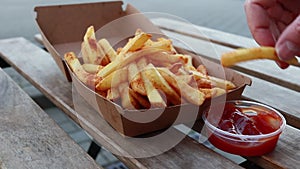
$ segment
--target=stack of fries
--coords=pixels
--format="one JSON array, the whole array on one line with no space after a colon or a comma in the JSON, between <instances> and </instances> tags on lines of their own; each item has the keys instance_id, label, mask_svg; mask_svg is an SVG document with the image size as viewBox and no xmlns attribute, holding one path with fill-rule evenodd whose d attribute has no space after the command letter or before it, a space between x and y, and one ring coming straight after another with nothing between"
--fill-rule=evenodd
<instances>
[{"instance_id":1,"label":"stack of fries","mask_svg":"<svg viewBox=\"0 0 300 169\"><path fill-rule=\"evenodd\" d=\"M159 38L156 40L151 40L151 35L141 31L137 30L134 37L128 40L127 44L121 48L115 50L106 39L96 40L95 34L93 26L89 26L82 42L81 51L83 64L73 52L66 53L64 57L68 65L77 77L81 81L99 94L108 99L120 103L126 109L140 109L159 108L186 103L190 103L201 106L206 99L222 95L236 87L232 82L208 75L207 71L204 65L200 65L196 67L192 64L192 56L177 53L172 44L171 40L163 38Z\"/></svg>"}]
</instances>

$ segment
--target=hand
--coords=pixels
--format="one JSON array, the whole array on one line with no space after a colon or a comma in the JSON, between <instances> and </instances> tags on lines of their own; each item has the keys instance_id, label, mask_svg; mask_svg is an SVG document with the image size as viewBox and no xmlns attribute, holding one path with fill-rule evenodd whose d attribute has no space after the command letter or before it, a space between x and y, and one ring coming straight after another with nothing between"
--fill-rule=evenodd
<instances>
[{"instance_id":1,"label":"hand","mask_svg":"<svg viewBox=\"0 0 300 169\"><path fill-rule=\"evenodd\" d=\"M300 56L300 0L246 0L245 5L244 5L248 23L251 32L253 36L257 43L263 46L274 46L280 59L285 60L290 59L295 56ZM285 68L289 65L281 61L278 65L282 68Z\"/></svg>"}]
</instances>

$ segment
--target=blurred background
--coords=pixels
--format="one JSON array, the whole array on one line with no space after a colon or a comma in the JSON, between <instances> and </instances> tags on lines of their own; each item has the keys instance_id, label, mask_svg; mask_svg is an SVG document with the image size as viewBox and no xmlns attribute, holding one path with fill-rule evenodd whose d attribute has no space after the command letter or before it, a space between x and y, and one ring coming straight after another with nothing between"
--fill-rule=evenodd
<instances>
[{"instance_id":1,"label":"blurred background","mask_svg":"<svg viewBox=\"0 0 300 169\"><path fill-rule=\"evenodd\" d=\"M164 0L123 0L124 4L130 3L142 12L161 12L171 14L182 18L194 24L216 29L235 34L251 37L247 24L243 6L244 0L188 0L184 1ZM0 4L0 21L1 25L0 30L0 39L21 36L33 41L34 43L34 34L38 34L38 29L35 20L35 16L34 7L44 5L66 4L75 3L99 2L104 0L63 0L65 1L57 0L1 0Z\"/></svg>"}]
</instances>

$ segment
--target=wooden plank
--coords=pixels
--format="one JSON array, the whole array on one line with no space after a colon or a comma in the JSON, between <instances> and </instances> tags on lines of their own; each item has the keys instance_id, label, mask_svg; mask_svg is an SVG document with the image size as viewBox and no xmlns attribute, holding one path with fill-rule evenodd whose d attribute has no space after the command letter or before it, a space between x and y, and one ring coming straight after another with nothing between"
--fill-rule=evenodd
<instances>
[{"instance_id":1,"label":"wooden plank","mask_svg":"<svg viewBox=\"0 0 300 169\"><path fill-rule=\"evenodd\" d=\"M146 151L152 149L157 149L156 147L142 146L146 143L138 143L125 138L114 132L114 130L101 118L97 112L87 106L77 106L80 108L84 108L86 109L78 112L84 112L83 115L74 111L73 99L78 99L81 97L74 97L72 100L72 93L71 86L62 75L62 74L49 54L23 38L14 38L16 39L0 40L0 55L10 64L36 87L42 91L50 100L65 112L93 136L95 140L112 152L125 152L126 148L139 147ZM200 165L206 168L211 168L212 166L220 168L240 168L239 166L210 150L204 146L191 141L183 141L166 153L159 156L150 157L146 159L137 159L118 156L122 161L132 168L181 168L185 168L186 162L193 160L191 168L198 168L201 162L204 162ZM177 135L182 134L178 131L174 129L172 131ZM192 150L182 148L184 147L193 147ZM178 161L172 160L175 156ZM185 156L185 159L181 159L181 156ZM189 138L185 138L184 140L189 140Z\"/></svg>"},{"instance_id":2,"label":"wooden plank","mask_svg":"<svg viewBox=\"0 0 300 169\"><path fill-rule=\"evenodd\" d=\"M200 39L213 42L214 43L219 44L223 46L227 46L232 48L251 47L257 47L258 45L254 40L249 38L224 32L192 24L181 20L177 20L165 18L154 18L150 20L156 25L160 27L161 29L176 33L185 35L196 38L196 39Z\"/></svg>"},{"instance_id":3,"label":"wooden plank","mask_svg":"<svg viewBox=\"0 0 300 169\"><path fill-rule=\"evenodd\" d=\"M100 168L92 158L77 144L31 99L22 89L18 87L16 83L0 68L0 93L1 97L0 102L0 150L0 168L16 169L20 168L54 168L79 168L77 169L88 168L92 169L96 168Z\"/></svg>"},{"instance_id":4,"label":"wooden plank","mask_svg":"<svg viewBox=\"0 0 300 169\"><path fill-rule=\"evenodd\" d=\"M176 21L163 18L160 18L152 20L155 24L161 28L165 34L172 38L185 42L188 45L177 44L181 47L191 49L199 54L211 59L215 61L219 61L222 53L226 52L231 51L235 48L240 47L252 47L257 46L253 39L227 33L198 26L188 24L181 22ZM233 69L264 79L271 82L276 83L296 91L300 92L300 77L294 74L300 74L300 69L296 67L292 66L285 70L280 69L274 62L270 61L252 61L248 62L241 63L234 67ZM208 40L213 43L207 43Z\"/></svg>"}]
</instances>

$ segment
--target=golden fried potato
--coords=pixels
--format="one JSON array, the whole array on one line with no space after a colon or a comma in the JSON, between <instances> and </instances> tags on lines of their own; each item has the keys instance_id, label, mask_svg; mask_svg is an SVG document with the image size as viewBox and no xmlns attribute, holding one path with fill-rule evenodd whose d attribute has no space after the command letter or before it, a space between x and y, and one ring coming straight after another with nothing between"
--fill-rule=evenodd
<instances>
[{"instance_id":1,"label":"golden fried potato","mask_svg":"<svg viewBox=\"0 0 300 169\"><path fill-rule=\"evenodd\" d=\"M128 80L132 89L136 92L144 96L146 96L147 95L145 87L139 70L136 64L136 62L131 62L133 63L129 64L128 69Z\"/></svg>"},{"instance_id":2,"label":"golden fried potato","mask_svg":"<svg viewBox=\"0 0 300 169\"><path fill-rule=\"evenodd\" d=\"M167 96L168 102L169 100L172 104L177 105L181 104L181 100L180 95L179 96L176 92L167 82L161 75L154 66L151 63L143 70L146 76L152 83L155 88L160 90Z\"/></svg>"},{"instance_id":3,"label":"golden fried potato","mask_svg":"<svg viewBox=\"0 0 300 169\"><path fill-rule=\"evenodd\" d=\"M105 65L109 63L109 61L105 54L101 48L97 43L93 26L90 26L87 30L84 36L84 40L83 40L81 48L82 48L82 54L84 63L98 64Z\"/></svg>"},{"instance_id":4,"label":"golden fried potato","mask_svg":"<svg viewBox=\"0 0 300 169\"><path fill-rule=\"evenodd\" d=\"M231 52L225 53L221 56L221 63L222 65L227 67L232 66L240 62L241 62L258 59L266 59L278 61L280 60L277 55L274 47L258 47L254 48L243 48L237 49ZM300 64L295 56L293 59L286 61L288 64L295 65L300 65Z\"/></svg>"},{"instance_id":5,"label":"golden fried potato","mask_svg":"<svg viewBox=\"0 0 300 169\"><path fill-rule=\"evenodd\" d=\"M168 69L166 68L158 68L158 70L169 83L170 85L174 85L174 83L177 83L177 85L175 85L178 89L176 90L180 90L180 94L188 101L196 105L202 105L202 104L205 100L205 94L200 91L196 88L194 88L187 83L183 81L182 81Z\"/></svg>"},{"instance_id":6,"label":"golden fried potato","mask_svg":"<svg viewBox=\"0 0 300 169\"><path fill-rule=\"evenodd\" d=\"M108 57L110 62L115 60L117 56L117 53L106 39L102 39L98 41L98 43L101 48L104 52L107 57Z\"/></svg>"},{"instance_id":7,"label":"golden fried potato","mask_svg":"<svg viewBox=\"0 0 300 169\"><path fill-rule=\"evenodd\" d=\"M133 97L130 95L129 91L129 87L127 82L126 82L119 84L119 86L118 87L121 98L121 103L124 108L127 109L133 110L134 109L140 109L141 107L137 100Z\"/></svg>"},{"instance_id":8,"label":"golden fried potato","mask_svg":"<svg viewBox=\"0 0 300 169\"><path fill-rule=\"evenodd\" d=\"M164 100L161 96L159 92L154 86L150 80L149 80L145 71L143 71L143 68L145 68L147 64L147 62L145 58L141 58L137 63L138 67L141 71L142 80L143 80L147 95L148 99L151 104L151 107L165 107L167 106Z\"/></svg>"},{"instance_id":9,"label":"golden fried potato","mask_svg":"<svg viewBox=\"0 0 300 169\"><path fill-rule=\"evenodd\" d=\"M69 52L65 54L64 57L65 60L70 67L71 69L78 78L81 81L86 84L90 87L94 88L96 83L97 83L99 79L93 74L86 72L82 66L80 62L76 56L75 53L71 52Z\"/></svg>"},{"instance_id":10,"label":"golden fried potato","mask_svg":"<svg viewBox=\"0 0 300 169\"><path fill-rule=\"evenodd\" d=\"M86 72L94 74L98 72L99 70L103 68L103 66L99 65L92 64L86 63L82 64L83 69L86 71Z\"/></svg>"},{"instance_id":11,"label":"golden fried potato","mask_svg":"<svg viewBox=\"0 0 300 169\"><path fill-rule=\"evenodd\" d=\"M99 82L96 86L96 89L99 90L103 91L107 90L111 88L117 87L120 83L127 81L128 77L127 73L127 67L124 68L120 69L119 69L113 72L101 80Z\"/></svg>"}]
</instances>

